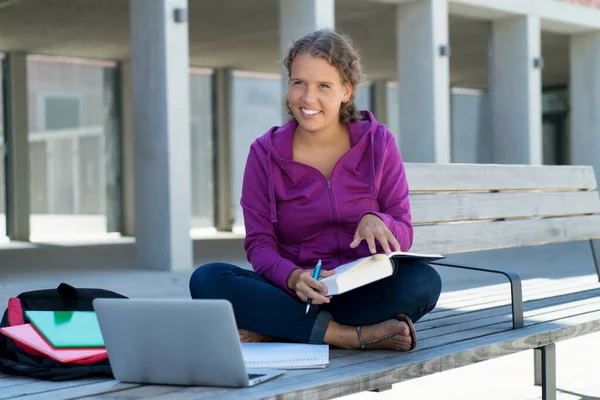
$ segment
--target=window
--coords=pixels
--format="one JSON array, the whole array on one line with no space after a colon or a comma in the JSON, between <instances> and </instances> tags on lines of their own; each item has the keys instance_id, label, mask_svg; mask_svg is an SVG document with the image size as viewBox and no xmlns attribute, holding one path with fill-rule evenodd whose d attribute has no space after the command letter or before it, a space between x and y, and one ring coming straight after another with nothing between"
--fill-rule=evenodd
<instances>
[{"instance_id":1,"label":"window","mask_svg":"<svg viewBox=\"0 0 600 400\"><path fill-rule=\"evenodd\" d=\"M81 128L81 97L77 94L70 94L58 93L54 94L44 93L38 93L39 107L39 125L41 131L46 131Z\"/></svg>"},{"instance_id":2,"label":"window","mask_svg":"<svg viewBox=\"0 0 600 400\"><path fill-rule=\"evenodd\" d=\"M118 143L116 101L117 94L116 67L115 62L30 55L28 59L29 122L30 161L31 240L53 240L65 238L87 238L101 236L115 230L119 224L113 222L118 214L119 191L112 187L120 184L115 177L119 176L118 146L110 146L109 143Z\"/></svg>"},{"instance_id":3,"label":"window","mask_svg":"<svg viewBox=\"0 0 600 400\"><path fill-rule=\"evenodd\" d=\"M552 87L543 89L542 98L542 156L543 164L550 165L569 165L569 142L568 138L569 132L568 112L569 104L569 94L566 87Z\"/></svg>"}]
</instances>

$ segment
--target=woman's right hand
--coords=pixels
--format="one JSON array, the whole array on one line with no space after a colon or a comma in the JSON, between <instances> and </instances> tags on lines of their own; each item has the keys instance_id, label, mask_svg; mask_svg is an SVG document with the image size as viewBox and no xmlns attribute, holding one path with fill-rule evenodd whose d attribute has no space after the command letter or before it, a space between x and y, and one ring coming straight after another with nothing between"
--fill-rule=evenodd
<instances>
[{"instance_id":1,"label":"woman's right hand","mask_svg":"<svg viewBox=\"0 0 600 400\"><path fill-rule=\"evenodd\" d=\"M288 276L287 285L289 289L293 290L296 294L303 302L307 302L310 297L312 300L312 304L318 304L329 303L331 299L319 293L327 293L327 287L322 283L313 278L312 277L313 270L296 269ZM321 270L319 274L319 278L322 278L333 275L335 272L332 270Z\"/></svg>"}]
</instances>

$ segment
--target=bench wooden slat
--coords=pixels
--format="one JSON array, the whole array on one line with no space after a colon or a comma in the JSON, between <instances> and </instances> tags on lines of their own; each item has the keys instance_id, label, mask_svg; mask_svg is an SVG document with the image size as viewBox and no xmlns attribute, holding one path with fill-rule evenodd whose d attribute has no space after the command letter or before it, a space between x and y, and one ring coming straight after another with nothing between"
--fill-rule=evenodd
<instances>
[{"instance_id":1,"label":"bench wooden slat","mask_svg":"<svg viewBox=\"0 0 600 400\"><path fill-rule=\"evenodd\" d=\"M169 385L143 385L132 388L105 394L101 393L81 398L88 400L99 399L108 400L139 399L147 399L156 398L163 399L167 398L170 393L176 392L182 388L181 386ZM198 395L194 397L201 399L214 397L221 392L227 391L229 389L216 387L199 387Z\"/></svg>"},{"instance_id":2,"label":"bench wooden slat","mask_svg":"<svg viewBox=\"0 0 600 400\"><path fill-rule=\"evenodd\" d=\"M546 322L550 320L597 310L600 310L600 298L598 298L598 290L594 294L588 293L582 293L575 296L570 296L567 303L555 298L548 299L524 306L524 317L527 323L542 321ZM439 321L439 325L426 329L421 329L417 328L418 335L420 340L425 341L428 339L471 330L472 329L484 328L498 324L503 324L512 322L511 313L509 307L503 307L499 310L493 309L478 312L471 316L476 318L464 319L460 321L457 319L452 320L446 319ZM509 323L508 329L512 328Z\"/></svg>"},{"instance_id":3,"label":"bench wooden slat","mask_svg":"<svg viewBox=\"0 0 600 400\"><path fill-rule=\"evenodd\" d=\"M122 383L112 379L107 379L102 381L82 381L82 384L74 387L60 388L62 387L54 387L50 388L46 391L40 391L39 393L24 395L21 399L32 400L46 400L50 398L53 400L65 400L100 394L105 394L140 386L142 385L136 384Z\"/></svg>"},{"instance_id":4,"label":"bench wooden slat","mask_svg":"<svg viewBox=\"0 0 600 400\"><path fill-rule=\"evenodd\" d=\"M456 325L498 316L505 316L509 319L513 318L510 305L478 310L473 312L450 315L443 318L425 321L420 321L415 324L415 328L420 335L426 331L443 327ZM596 290L569 294L569 295L553 297L535 300L524 303L524 316L525 318L537 315L541 313L576 307L580 302L584 302L591 298L597 297L600 289Z\"/></svg>"},{"instance_id":5,"label":"bench wooden slat","mask_svg":"<svg viewBox=\"0 0 600 400\"><path fill-rule=\"evenodd\" d=\"M141 400L150 399L168 400L174 398L181 398L182 394L186 399L206 399L221 398L236 390L235 389L220 387L187 387L167 385L145 385L129 389L104 394L100 393L80 398L87 400L130 400L137 399ZM246 389L236 389L239 390L248 390Z\"/></svg>"},{"instance_id":6,"label":"bench wooden slat","mask_svg":"<svg viewBox=\"0 0 600 400\"><path fill-rule=\"evenodd\" d=\"M584 278L552 280L537 280L536 285L529 285L527 280L521 283L524 295L524 300L530 299L537 294L545 294L545 297L556 294L569 293L577 291L586 290L589 288L599 287L598 279L595 275ZM485 287L479 288L479 290L465 295L448 298L443 298L441 295L437 305L442 308L455 308L465 304L484 304L491 301L510 299L510 285L507 283L499 285L498 289L489 290Z\"/></svg>"},{"instance_id":7,"label":"bench wooden slat","mask_svg":"<svg viewBox=\"0 0 600 400\"><path fill-rule=\"evenodd\" d=\"M471 304L465 305L459 308L442 309L438 312L424 316L419 322L433 321L442 319L457 315L472 313L484 309L497 308L512 304L509 298L505 300L503 300L485 304ZM543 299L549 297L541 294L524 299L524 302L529 302ZM588 291L592 291L597 289L599 285L594 285L587 288ZM568 294L568 292L552 295L556 297L561 297ZM570 293L577 293L575 290Z\"/></svg>"},{"instance_id":8,"label":"bench wooden slat","mask_svg":"<svg viewBox=\"0 0 600 400\"><path fill-rule=\"evenodd\" d=\"M526 279L522 281L523 292L532 292L540 288L551 287L558 285L566 287L574 287L587 284L599 284L597 275L594 274L569 277L560 278L560 280L542 277ZM487 286L478 286L446 292L442 292L439 299L440 302L459 300L463 298L472 298L481 297L482 295L504 293L507 287L509 287L508 281ZM506 279L498 277L499 280Z\"/></svg>"},{"instance_id":9,"label":"bench wooden slat","mask_svg":"<svg viewBox=\"0 0 600 400\"><path fill-rule=\"evenodd\" d=\"M0 392L6 390L6 388L13 386L25 385L33 381L32 379L21 377L11 377L11 379L4 379L0 381Z\"/></svg>"},{"instance_id":10,"label":"bench wooden slat","mask_svg":"<svg viewBox=\"0 0 600 400\"><path fill-rule=\"evenodd\" d=\"M550 166L477 164L441 164L405 163L407 180L412 191L463 191L506 190L556 189L565 190L592 190L596 188L597 184L593 167L589 166Z\"/></svg>"},{"instance_id":11,"label":"bench wooden slat","mask_svg":"<svg viewBox=\"0 0 600 400\"><path fill-rule=\"evenodd\" d=\"M415 324L416 329L420 332L436 328L442 326L457 324L491 316L502 315L506 315L511 316L511 305L508 303L504 305L487 308L482 308L472 311L447 315L441 318L427 320L425 321L421 320ZM565 309L576 306L578 302L593 298L600 294L600 288L596 287L595 289L579 292L575 292L567 294L535 299L535 300L526 301L523 306L524 311L530 313L536 310L548 310L556 305L560 305L560 307Z\"/></svg>"},{"instance_id":12,"label":"bench wooden slat","mask_svg":"<svg viewBox=\"0 0 600 400\"><path fill-rule=\"evenodd\" d=\"M457 310L464 311L482 308L498 307L511 302L510 289L508 283L505 292L489 295L491 296L472 297L462 301L456 300L452 302L438 302L436 309L430 313L432 319L438 318L438 313L450 310ZM523 297L523 301L526 302L542 298L552 297L556 297L572 293L583 292L590 290L600 288L598 282L590 282L577 285L573 284L564 286L559 284L549 285L547 290L541 287L527 292Z\"/></svg>"},{"instance_id":13,"label":"bench wooden slat","mask_svg":"<svg viewBox=\"0 0 600 400\"><path fill-rule=\"evenodd\" d=\"M467 325L467 329L464 329L464 324L459 325L458 331L449 330L444 327L438 329L438 335L426 337L419 341L418 349L421 350L433 347L437 347L469 339L486 334L490 334L494 330L498 332L511 330L512 324L509 317L504 321L500 318L494 318L486 323L475 321ZM525 326L532 326L540 324L548 323L577 315L584 315L596 312L600 312L600 299L593 297L592 298L582 299L565 307L555 305L544 308L533 310L525 321Z\"/></svg>"},{"instance_id":14,"label":"bench wooden slat","mask_svg":"<svg viewBox=\"0 0 600 400\"><path fill-rule=\"evenodd\" d=\"M6 400L31 394L42 394L46 393L46 398L54 398L48 395L47 392L62 389L72 389L81 386L85 386L91 383L103 381L107 379L97 379L75 380L63 381L57 382L40 380L29 378L15 378L18 379L24 379L28 381L26 383L3 387L0 391L0 400Z\"/></svg>"},{"instance_id":15,"label":"bench wooden slat","mask_svg":"<svg viewBox=\"0 0 600 400\"><path fill-rule=\"evenodd\" d=\"M475 297L470 301L460 306L444 307L443 303L437 305L433 311L425 315L417 324L422 324L426 322L474 312L484 309L503 307L511 304L510 291L510 287L506 283L506 296L490 303ZM600 286L596 280L592 282L583 282L581 287L574 287L570 285L563 286L558 283L552 284L548 283L548 292L538 291L523 291L523 297L524 303L532 302L545 299L552 296L559 297L580 292L586 292L600 288Z\"/></svg>"},{"instance_id":16,"label":"bench wooden slat","mask_svg":"<svg viewBox=\"0 0 600 400\"><path fill-rule=\"evenodd\" d=\"M477 220L486 219L517 218L563 216L600 213L600 197L597 191L585 192L525 192L503 193L462 193L428 194L412 194L410 199L413 224L435 223L445 221Z\"/></svg>"},{"instance_id":17,"label":"bench wooden slat","mask_svg":"<svg viewBox=\"0 0 600 400\"><path fill-rule=\"evenodd\" d=\"M484 250L562 242L580 240L587 240L600 237L600 215L567 217L483 222L448 223L433 225L423 225L414 227L414 244L411 251L420 252L428 252L446 254L468 251Z\"/></svg>"}]
</instances>

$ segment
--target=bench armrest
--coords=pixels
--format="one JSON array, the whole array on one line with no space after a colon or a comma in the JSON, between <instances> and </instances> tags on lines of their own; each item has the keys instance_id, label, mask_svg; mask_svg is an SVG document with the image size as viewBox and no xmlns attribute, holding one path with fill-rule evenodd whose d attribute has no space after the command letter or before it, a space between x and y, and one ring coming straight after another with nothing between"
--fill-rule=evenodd
<instances>
[{"instance_id":1,"label":"bench armrest","mask_svg":"<svg viewBox=\"0 0 600 400\"><path fill-rule=\"evenodd\" d=\"M507 277L511 286L511 301L512 309L513 329L522 328L524 325L522 291L521 279L518 274L512 271L494 269L490 268L474 267L451 263L434 261L428 264L457 268L480 271L500 274Z\"/></svg>"}]
</instances>

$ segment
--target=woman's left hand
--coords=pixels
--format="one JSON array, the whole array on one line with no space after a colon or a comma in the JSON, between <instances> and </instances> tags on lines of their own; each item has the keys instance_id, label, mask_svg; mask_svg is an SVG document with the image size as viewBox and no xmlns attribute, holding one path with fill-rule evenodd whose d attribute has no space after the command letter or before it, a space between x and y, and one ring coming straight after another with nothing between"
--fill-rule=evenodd
<instances>
[{"instance_id":1,"label":"woman's left hand","mask_svg":"<svg viewBox=\"0 0 600 400\"><path fill-rule=\"evenodd\" d=\"M377 216L373 214L365 214L361 219L356 230L353 241L350 245L351 248L356 248L363 239L367 241L371 254L376 254L376 239L380 244L387 255L392 252L391 247L393 247L395 251L401 251L400 244L382 220Z\"/></svg>"}]
</instances>

